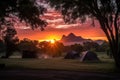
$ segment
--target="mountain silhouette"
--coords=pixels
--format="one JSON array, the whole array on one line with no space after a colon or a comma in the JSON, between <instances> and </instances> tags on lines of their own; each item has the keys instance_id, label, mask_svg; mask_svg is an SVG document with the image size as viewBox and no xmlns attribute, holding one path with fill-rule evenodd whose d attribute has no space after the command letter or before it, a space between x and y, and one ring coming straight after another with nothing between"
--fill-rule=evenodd
<instances>
[{"instance_id":1,"label":"mountain silhouette","mask_svg":"<svg viewBox=\"0 0 120 80\"><path fill-rule=\"evenodd\" d=\"M68 34L67 36L65 35L63 35L60 41L61 42L65 45L69 45L78 44L83 44L85 42L95 42L99 44L100 45L105 41L103 40L96 40L94 41L90 39L86 39L81 37L82 36L77 36L73 33Z\"/></svg>"},{"instance_id":2,"label":"mountain silhouette","mask_svg":"<svg viewBox=\"0 0 120 80\"><path fill-rule=\"evenodd\" d=\"M80 42L86 40L80 36L76 36L74 33L70 33L70 34L67 35L69 36L63 35L60 41L65 42Z\"/></svg>"}]
</instances>

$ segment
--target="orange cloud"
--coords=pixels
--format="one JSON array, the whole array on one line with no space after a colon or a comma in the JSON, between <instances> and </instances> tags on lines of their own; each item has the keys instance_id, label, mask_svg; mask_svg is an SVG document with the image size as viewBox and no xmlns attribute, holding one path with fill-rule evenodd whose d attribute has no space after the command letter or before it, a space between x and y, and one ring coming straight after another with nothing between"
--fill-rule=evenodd
<instances>
[{"instance_id":1,"label":"orange cloud","mask_svg":"<svg viewBox=\"0 0 120 80\"><path fill-rule=\"evenodd\" d=\"M56 39L61 39L62 35L64 34L66 35L72 32L73 34L74 32L77 36L81 36L85 38L98 39L106 39L104 34L100 28L98 23L96 20L96 27L91 26L91 20L88 19L86 23L80 24L81 23L77 24L65 24L62 18L62 14L61 16L60 13L53 11L49 11L49 12L45 14L42 18L46 20L48 23L48 24L44 31L36 30L32 31L34 30L32 30L28 27L22 26L24 27L18 28L17 29L18 35L20 39L27 38L34 40L44 40L53 39L51 38Z\"/></svg>"}]
</instances>

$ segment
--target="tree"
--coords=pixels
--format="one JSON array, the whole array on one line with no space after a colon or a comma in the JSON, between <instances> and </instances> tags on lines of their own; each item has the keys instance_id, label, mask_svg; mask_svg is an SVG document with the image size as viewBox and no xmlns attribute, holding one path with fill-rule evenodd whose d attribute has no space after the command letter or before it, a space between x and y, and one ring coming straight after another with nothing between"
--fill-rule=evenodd
<instances>
[{"instance_id":1,"label":"tree","mask_svg":"<svg viewBox=\"0 0 120 80\"><path fill-rule=\"evenodd\" d=\"M6 49L5 53L6 52L5 56L3 56L3 58L7 58L11 55L12 55L13 52L17 50L17 44L19 41L18 37L16 35L17 33L15 29L10 21L6 21L6 23L5 23L7 27L4 27L1 31L1 37L3 40L4 46L5 44L5 51Z\"/></svg>"},{"instance_id":2,"label":"tree","mask_svg":"<svg viewBox=\"0 0 120 80\"><path fill-rule=\"evenodd\" d=\"M17 44L19 41L18 37L14 35L18 34L17 33L15 29L10 27L9 27L5 30L4 34L6 35L4 36L3 37L6 48L6 53L5 58L7 58L11 55L12 55L13 52L17 50Z\"/></svg>"},{"instance_id":3,"label":"tree","mask_svg":"<svg viewBox=\"0 0 120 80\"><path fill-rule=\"evenodd\" d=\"M48 0L49 4L53 7L55 7L55 9L60 11L61 12L66 23L74 23L75 21L79 22L77 21L85 22L86 20L86 18L88 18L92 19L93 22L92 23L94 26L94 20L98 20L99 23L102 30L105 34L109 42L110 48L113 55L115 61L116 67L118 67L119 70L120 68L120 48L119 43L120 43L119 39L118 39L120 35L119 36L120 28L120 0Z\"/></svg>"},{"instance_id":4,"label":"tree","mask_svg":"<svg viewBox=\"0 0 120 80\"><path fill-rule=\"evenodd\" d=\"M73 44L75 45L71 45L71 50L76 51L79 55L83 50L83 46L79 44Z\"/></svg>"},{"instance_id":5,"label":"tree","mask_svg":"<svg viewBox=\"0 0 120 80\"><path fill-rule=\"evenodd\" d=\"M99 46L97 49L97 52L105 52L109 50L109 45L107 41L105 41L100 45Z\"/></svg>"},{"instance_id":6,"label":"tree","mask_svg":"<svg viewBox=\"0 0 120 80\"><path fill-rule=\"evenodd\" d=\"M39 5L38 6L38 1L36 0L1 0L0 3L0 27L2 27L2 25L6 25L6 20L8 20L12 23L21 22L26 23L26 25L31 26L32 29L40 27L43 31L43 29L46 25L47 24L44 20L40 19L41 15L43 15L43 14L46 10L43 6Z\"/></svg>"},{"instance_id":7,"label":"tree","mask_svg":"<svg viewBox=\"0 0 120 80\"><path fill-rule=\"evenodd\" d=\"M40 51L38 47L37 46L36 42L28 39L26 37L23 41L22 39L18 45L19 50L22 52L22 58L37 58L38 57L37 53Z\"/></svg>"},{"instance_id":8,"label":"tree","mask_svg":"<svg viewBox=\"0 0 120 80\"><path fill-rule=\"evenodd\" d=\"M92 48L95 52L98 48L99 46L100 45L95 42L84 42L83 45L84 45L84 49L87 50L92 50Z\"/></svg>"},{"instance_id":9,"label":"tree","mask_svg":"<svg viewBox=\"0 0 120 80\"><path fill-rule=\"evenodd\" d=\"M43 6L39 5L39 2L36 0L1 0L0 3L0 36L6 45L6 57L9 57L11 53L9 52L13 51L12 50L10 46L12 46L16 43L13 43L15 39L13 41L13 39L17 33L15 29L15 26L20 26L17 24L26 24L24 25L29 26L33 29L38 28L40 28L42 31L47 24L46 21L42 20L41 17L46 10ZM10 49L11 51L9 51Z\"/></svg>"},{"instance_id":10,"label":"tree","mask_svg":"<svg viewBox=\"0 0 120 80\"><path fill-rule=\"evenodd\" d=\"M37 53L38 49L36 43L33 43L35 42L26 38L25 38L19 42L18 47L20 51L25 51L23 50L32 51L36 51Z\"/></svg>"},{"instance_id":11,"label":"tree","mask_svg":"<svg viewBox=\"0 0 120 80\"><path fill-rule=\"evenodd\" d=\"M0 54L3 52L5 52L5 46L2 40L0 40Z\"/></svg>"},{"instance_id":12,"label":"tree","mask_svg":"<svg viewBox=\"0 0 120 80\"><path fill-rule=\"evenodd\" d=\"M48 42L44 41L39 43L39 47L42 53L44 53L53 57L56 57L61 56L61 55L63 51L64 45L61 43L57 41L53 44L50 43L52 42Z\"/></svg>"}]
</instances>

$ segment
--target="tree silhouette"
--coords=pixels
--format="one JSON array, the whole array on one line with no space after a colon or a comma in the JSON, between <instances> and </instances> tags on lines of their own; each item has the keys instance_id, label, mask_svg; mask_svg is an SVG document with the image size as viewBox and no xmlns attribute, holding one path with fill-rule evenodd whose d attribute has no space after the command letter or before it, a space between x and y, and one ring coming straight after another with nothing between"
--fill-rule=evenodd
<instances>
[{"instance_id":1,"label":"tree silhouette","mask_svg":"<svg viewBox=\"0 0 120 80\"><path fill-rule=\"evenodd\" d=\"M61 43L56 41L54 44L51 44L51 42L48 42L44 41L39 43L39 47L42 53L44 53L53 57L56 57L61 56L61 55L63 51L64 45Z\"/></svg>"},{"instance_id":2,"label":"tree silhouette","mask_svg":"<svg viewBox=\"0 0 120 80\"><path fill-rule=\"evenodd\" d=\"M95 42L85 42L83 43L84 45L84 49L87 50L92 50L92 49L96 50L99 46L100 45Z\"/></svg>"},{"instance_id":3,"label":"tree silhouette","mask_svg":"<svg viewBox=\"0 0 120 80\"><path fill-rule=\"evenodd\" d=\"M5 52L5 46L2 40L0 40L0 53Z\"/></svg>"},{"instance_id":4,"label":"tree silhouette","mask_svg":"<svg viewBox=\"0 0 120 80\"><path fill-rule=\"evenodd\" d=\"M0 36L4 41L6 45L6 57L9 57L13 49L11 49L11 46L14 46L15 44L14 40L16 39L13 39L17 33L15 29L15 26L20 26L17 24L26 24L24 25L31 27L32 29L39 28L40 28L42 31L47 24L46 21L42 20L41 17L46 10L43 6L39 5L39 2L36 0L1 0L0 3L0 32L1 36Z\"/></svg>"},{"instance_id":5,"label":"tree silhouette","mask_svg":"<svg viewBox=\"0 0 120 80\"><path fill-rule=\"evenodd\" d=\"M37 58L38 57L37 54L39 52L39 48L37 46L36 42L28 39L26 38L25 38L19 42L18 47L19 49L22 53L22 58Z\"/></svg>"},{"instance_id":6,"label":"tree silhouette","mask_svg":"<svg viewBox=\"0 0 120 80\"><path fill-rule=\"evenodd\" d=\"M12 55L13 52L17 50L17 44L19 41L18 37L16 35L17 33L15 29L11 27L11 24L10 26L11 22L7 27L3 32L3 36L1 37L5 40L4 41L6 48L6 53L4 57L4 58L8 58L11 54Z\"/></svg>"},{"instance_id":7,"label":"tree silhouette","mask_svg":"<svg viewBox=\"0 0 120 80\"><path fill-rule=\"evenodd\" d=\"M40 19L41 15L43 15L43 14L46 10L43 6L39 5L38 6L38 1L36 0L1 0L0 3L0 27L2 27L2 25L6 25L6 20L8 20L12 23L23 22L27 24L25 25L29 25L32 29L37 28L39 28L40 27L42 31L47 24L44 20Z\"/></svg>"},{"instance_id":8,"label":"tree silhouette","mask_svg":"<svg viewBox=\"0 0 120 80\"><path fill-rule=\"evenodd\" d=\"M1 22L0 29L0 37L3 42L5 46L5 53L6 51L5 56L2 56L2 58L7 58L11 55L12 55L13 52L17 50L17 43L19 40L17 36L16 35L17 33L14 27L12 22L10 20L6 19L6 20L3 21L5 22Z\"/></svg>"},{"instance_id":9,"label":"tree silhouette","mask_svg":"<svg viewBox=\"0 0 120 80\"><path fill-rule=\"evenodd\" d=\"M71 50L76 51L79 55L83 50L83 46L79 44L73 44L75 45L71 45Z\"/></svg>"},{"instance_id":10,"label":"tree silhouette","mask_svg":"<svg viewBox=\"0 0 120 80\"><path fill-rule=\"evenodd\" d=\"M116 65L120 70L120 48L119 43L120 43L119 39L118 39L120 35L119 36L120 28L120 0L48 0L48 1L52 7L55 7L55 9L60 11L61 12L66 23L74 23L75 21L79 22L77 21L85 22L86 20L86 18L91 18L92 22L93 20L92 24L95 25L94 22L94 20L98 20L99 23L102 30L105 34L109 42L110 48L112 52Z\"/></svg>"}]
</instances>

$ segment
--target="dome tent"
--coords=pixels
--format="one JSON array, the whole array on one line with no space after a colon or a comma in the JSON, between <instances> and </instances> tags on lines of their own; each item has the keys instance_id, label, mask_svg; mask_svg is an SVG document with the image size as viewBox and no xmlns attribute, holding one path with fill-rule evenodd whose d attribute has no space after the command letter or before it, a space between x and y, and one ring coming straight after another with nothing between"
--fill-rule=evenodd
<instances>
[{"instance_id":1,"label":"dome tent","mask_svg":"<svg viewBox=\"0 0 120 80\"><path fill-rule=\"evenodd\" d=\"M82 53L80 59L80 61L84 62L85 61L100 61L100 60L97 56L97 54L91 51L86 51Z\"/></svg>"},{"instance_id":2,"label":"dome tent","mask_svg":"<svg viewBox=\"0 0 120 80\"><path fill-rule=\"evenodd\" d=\"M68 52L65 56L64 59L76 59L80 58L79 52L78 54L76 51L72 51Z\"/></svg>"}]
</instances>

